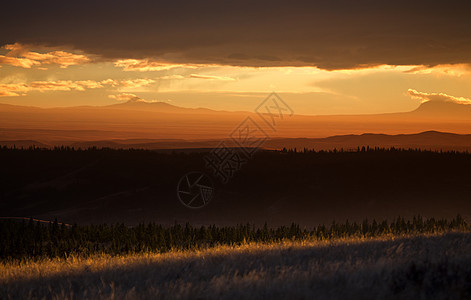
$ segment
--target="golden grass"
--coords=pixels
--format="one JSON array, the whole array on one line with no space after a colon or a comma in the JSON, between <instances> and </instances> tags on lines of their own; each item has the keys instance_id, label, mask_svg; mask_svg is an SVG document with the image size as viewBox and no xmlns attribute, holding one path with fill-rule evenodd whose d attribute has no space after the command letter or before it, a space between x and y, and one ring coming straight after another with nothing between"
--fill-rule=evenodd
<instances>
[{"instance_id":1,"label":"golden grass","mask_svg":"<svg viewBox=\"0 0 471 300\"><path fill-rule=\"evenodd\" d=\"M197 251L174 251L162 254L148 253L120 256L98 255L88 258L75 257L18 263L5 263L0 266L0 298L10 299L19 298L76 299L171 298L190 299L199 297L212 299L227 298L310 298L314 296L321 298L354 298L359 295L379 297L422 295L418 287L408 281L413 264L423 269L421 283L425 292L428 280L433 283L434 274L427 275L427 267L432 273L439 266L448 268L450 273L456 268L455 281L434 293L439 296L453 288L454 293L471 293L471 282L467 285L459 278L466 275L465 268L470 269L471 255L471 233L447 233L437 234L398 236L391 235L374 238L348 238L325 241L286 241L271 244L253 243L236 246L221 246ZM446 265L441 265L444 260Z\"/></svg>"},{"instance_id":2,"label":"golden grass","mask_svg":"<svg viewBox=\"0 0 471 300\"><path fill-rule=\"evenodd\" d=\"M284 240L280 242L272 243L267 243L255 242L232 246L226 245L222 245L200 250L174 250L164 253L155 253L151 252L113 256L108 254L97 254L89 257L71 256L68 258L62 258L44 259L37 261L17 261L0 263L0 280L5 281L31 278L44 276L73 274L81 271L98 272L112 268L118 268L122 266L130 267L137 264L184 261L186 259L200 259L204 260L206 256L214 256L244 254L258 254L261 252L270 252L282 250L297 250L316 247L317 248L338 245L346 245L359 244L366 241L392 241L402 237L406 237L406 235L399 236L390 234L385 236L370 238L348 237L350 238L339 238L331 240L308 240L300 241ZM422 236L437 236L443 234L425 234Z\"/></svg>"}]
</instances>

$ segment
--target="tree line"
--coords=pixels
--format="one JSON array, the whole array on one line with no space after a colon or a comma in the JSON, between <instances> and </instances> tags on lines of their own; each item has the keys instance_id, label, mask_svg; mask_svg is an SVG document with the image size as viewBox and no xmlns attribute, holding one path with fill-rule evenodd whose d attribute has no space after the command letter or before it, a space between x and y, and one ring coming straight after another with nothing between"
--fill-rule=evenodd
<instances>
[{"instance_id":1,"label":"tree line","mask_svg":"<svg viewBox=\"0 0 471 300\"><path fill-rule=\"evenodd\" d=\"M366 219L362 222L333 223L328 226L320 225L311 229L302 228L294 223L289 226L282 226L275 228L271 228L266 224L262 227L256 227L250 224L231 226L204 226L196 227L189 224L166 227L155 223L143 224L133 227L128 227L123 224L81 225L73 225L59 224L56 220L47 224L33 221L4 220L0 221L0 260L20 260L61 257L65 258L71 255L82 256L87 256L101 253L115 255L148 252L148 251L162 253L174 250L191 250L204 248L220 245L238 245L250 242L258 242L269 243L287 240L325 240L349 237L373 237L390 234L399 235L404 234L445 232L454 230L465 231L470 230L471 226L459 215L451 220L446 219L424 218L418 215L407 221L402 216L391 222L384 220L380 222Z\"/></svg>"}]
</instances>

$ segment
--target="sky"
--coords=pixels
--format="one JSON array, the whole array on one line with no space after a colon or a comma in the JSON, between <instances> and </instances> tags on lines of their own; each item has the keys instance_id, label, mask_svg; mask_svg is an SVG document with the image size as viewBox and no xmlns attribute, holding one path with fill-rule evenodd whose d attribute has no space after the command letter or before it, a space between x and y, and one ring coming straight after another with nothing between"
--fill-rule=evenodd
<instances>
[{"instance_id":1,"label":"sky","mask_svg":"<svg viewBox=\"0 0 471 300\"><path fill-rule=\"evenodd\" d=\"M469 19L471 4L466 1L230 1L85 1L19 1L2 4L5 13L0 20L0 103L45 107L56 107L89 105L98 106L130 101L161 101L184 107L204 107L217 110L250 111L271 92L275 91L292 107L296 114L322 115L329 114L367 114L410 111L427 101L449 101L464 104L471 104L471 23Z\"/></svg>"}]
</instances>

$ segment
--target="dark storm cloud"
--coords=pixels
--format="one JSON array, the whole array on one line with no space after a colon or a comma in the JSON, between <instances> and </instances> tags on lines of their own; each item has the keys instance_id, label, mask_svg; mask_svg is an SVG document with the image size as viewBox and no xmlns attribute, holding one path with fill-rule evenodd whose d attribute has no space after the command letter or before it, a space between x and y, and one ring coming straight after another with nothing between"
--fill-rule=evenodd
<instances>
[{"instance_id":1,"label":"dark storm cloud","mask_svg":"<svg viewBox=\"0 0 471 300\"><path fill-rule=\"evenodd\" d=\"M328 69L345 68L379 64L420 64L429 65L471 62L471 22L469 18L471 7L470 1L331 1L152 1L11 1L7 4L2 4L3 10L0 26L0 44L19 42L53 46L70 45L85 52L99 55L107 59L148 57L169 60L176 63L211 63L254 66L313 65Z\"/></svg>"}]
</instances>

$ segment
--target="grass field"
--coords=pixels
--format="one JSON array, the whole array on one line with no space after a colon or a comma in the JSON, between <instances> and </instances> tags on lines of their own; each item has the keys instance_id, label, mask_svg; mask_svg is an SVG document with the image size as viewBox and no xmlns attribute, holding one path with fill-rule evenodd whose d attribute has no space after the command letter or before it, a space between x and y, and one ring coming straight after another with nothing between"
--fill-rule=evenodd
<instances>
[{"instance_id":1,"label":"grass field","mask_svg":"<svg viewBox=\"0 0 471 300\"><path fill-rule=\"evenodd\" d=\"M175 251L161 254L149 253L121 256L96 255L90 258L71 257L67 259L56 259L36 261L3 263L0 267L0 299L7 299L99 299L236 299L245 298L268 299L381 299L401 298L406 299L462 299L471 297L471 232L450 232L441 234L389 235L373 238L350 238L325 241L289 241L267 244L255 243L238 246L221 246L198 251Z\"/></svg>"}]
</instances>

